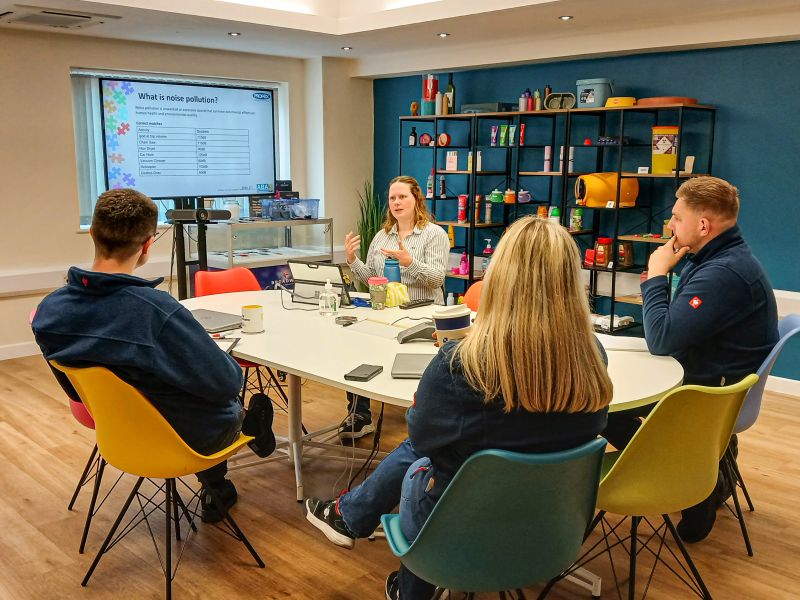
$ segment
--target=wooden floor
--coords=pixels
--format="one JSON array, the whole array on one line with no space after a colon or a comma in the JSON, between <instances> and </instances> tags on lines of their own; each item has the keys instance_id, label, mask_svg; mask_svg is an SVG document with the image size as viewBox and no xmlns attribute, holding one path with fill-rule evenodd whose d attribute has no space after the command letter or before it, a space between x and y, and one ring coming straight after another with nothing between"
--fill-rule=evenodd
<instances>
[{"instance_id":1,"label":"wooden floor","mask_svg":"<svg viewBox=\"0 0 800 600\"><path fill-rule=\"evenodd\" d=\"M79 584L133 480L123 477L120 492L112 495L95 519L84 556L77 551L90 490L84 489L74 512L65 508L93 443L93 435L70 416L64 396L40 356L0 362L0 599L80 598L85 599L162 598L163 579L148 531L141 526L104 557L87 589ZM268 566L259 570L241 545L209 526L201 526L185 554L174 584L175 598L231 599L246 598L361 599L382 598L385 575L399 564L383 541L359 541L351 552L334 546L306 522L300 505L295 501L293 471L285 462L231 472L241 497L233 513ZM707 540L689 548L715 599L761 599L800 598L800 577L797 566L800 544L800 400L774 395L767 398L758 424L740 437L740 463L758 511L746 515L756 556L747 558L737 522L721 510L714 530ZM305 425L319 427L339 419L344 411L344 393L306 382L304 390ZM347 484L343 464L314 461L306 465L306 495L334 496ZM667 570L658 568L647 598L666 599L693 597ZM403 411L387 406L382 446L391 450L404 435ZM604 578L604 598L617 598L607 556L601 556L588 566ZM589 594L568 583L560 583L549 598L589 598ZM620 549L615 558L618 576L627 577L627 560ZM648 571L644 565L639 572L646 578Z\"/></svg>"}]
</instances>

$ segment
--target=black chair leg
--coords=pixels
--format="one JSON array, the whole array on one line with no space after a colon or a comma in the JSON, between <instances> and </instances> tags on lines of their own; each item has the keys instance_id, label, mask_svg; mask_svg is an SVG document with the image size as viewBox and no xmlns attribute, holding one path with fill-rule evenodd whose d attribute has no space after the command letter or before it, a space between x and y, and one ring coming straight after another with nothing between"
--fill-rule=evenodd
<instances>
[{"instance_id":1,"label":"black chair leg","mask_svg":"<svg viewBox=\"0 0 800 600\"><path fill-rule=\"evenodd\" d=\"M744 481L738 466L737 460L730 449L728 449L729 459L730 465L742 490L748 505L750 511L753 512L755 509Z\"/></svg>"},{"instance_id":2,"label":"black chair leg","mask_svg":"<svg viewBox=\"0 0 800 600\"><path fill-rule=\"evenodd\" d=\"M635 600L636 580L637 543L638 539L637 534L638 525L642 517L631 516L630 545L630 562L629 585L628 596L629 600Z\"/></svg>"},{"instance_id":3,"label":"black chair leg","mask_svg":"<svg viewBox=\"0 0 800 600\"><path fill-rule=\"evenodd\" d=\"M96 444L95 444L86 463L85 467L68 505L68 510L72 510L82 487L86 482L89 472L95 461L98 449Z\"/></svg>"},{"instance_id":4,"label":"black chair leg","mask_svg":"<svg viewBox=\"0 0 800 600\"><path fill-rule=\"evenodd\" d=\"M248 385L249 372L249 368L245 368L243 374L243 382L241 394L241 403L244 407Z\"/></svg>"},{"instance_id":5,"label":"black chair leg","mask_svg":"<svg viewBox=\"0 0 800 600\"><path fill-rule=\"evenodd\" d=\"M94 559L84 578L80 584L85 587L88 583L90 578L97 566L102 556L107 550L129 507L138 492L140 487L144 481L144 477L139 477L116 519Z\"/></svg>"},{"instance_id":6,"label":"black chair leg","mask_svg":"<svg viewBox=\"0 0 800 600\"><path fill-rule=\"evenodd\" d=\"M697 584L701 589L704 600L712 600L711 595L694 563L669 516L670 515L664 514L662 516L683 557L690 569Z\"/></svg>"},{"instance_id":7,"label":"black chair leg","mask_svg":"<svg viewBox=\"0 0 800 600\"><path fill-rule=\"evenodd\" d=\"M215 505L223 515L225 521L233 531L237 539L242 542L260 567L265 569L265 564L259 555L250 543L226 508L219 495L213 486L209 486L207 489L210 494Z\"/></svg>"},{"instance_id":8,"label":"black chair leg","mask_svg":"<svg viewBox=\"0 0 800 600\"><path fill-rule=\"evenodd\" d=\"M90 502L87 513L83 531L79 547L79 553L83 553L84 551L92 519L95 512L97 499L99 492L106 461L100 456L99 460Z\"/></svg>"},{"instance_id":9,"label":"black chair leg","mask_svg":"<svg viewBox=\"0 0 800 600\"><path fill-rule=\"evenodd\" d=\"M256 369L256 373L258 384L258 389L261 394L265 393L264 391L264 387L261 374L261 369L257 367Z\"/></svg>"},{"instance_id":10,"label":"black chair leg","mask_svg":"<svg viewBox=\"0 0 800 600\"><path fill-rule=\"evenodd\" d=\"M174 479L167 479L165 487L165 562L164 566L165 582L165 596L166 600L171 600L171 595L172 589L171 585L172 581L172 558L171 529L173 497L172 494L174 483Z\"/></svg>"},{"instance_id":11,"label":"black chair leg","mask_svg":"<svg viewBox=\"0 0 800 600\"><path fill-rule=\"evenodd\" d=\"M752 547L741 507L738 496L736 484L736 477L733 468L732 469L730 459L722 462L723 463L728 481L730 482L732 495L735 508L735 513L739 522L741 531L743 536L748 556L753 557L753 552Z\"/></svg>"},{"instance_id":12,"label":"black chair leg","mask_svg":"<svg viewBox=\"0 0 800 600\"><path fill-rule=\"evenodd\" d=\"M178 502L179 498L174 480L171 480L172 490L172 502L173 518L175 525L175 537L177 541L181 541L181 532L179 514L179 507Z\"/></svg>"}]
</instances>

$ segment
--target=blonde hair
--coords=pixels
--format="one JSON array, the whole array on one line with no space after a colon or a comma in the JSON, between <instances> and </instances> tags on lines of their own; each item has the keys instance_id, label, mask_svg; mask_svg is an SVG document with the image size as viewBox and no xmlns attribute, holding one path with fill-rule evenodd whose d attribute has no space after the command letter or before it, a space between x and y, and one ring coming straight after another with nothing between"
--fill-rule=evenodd
<instances>
[{"instance_id":1,"label":"blonde hair","mask_svg":"<svg viewBox=\"0 0 800 600\"><path fill-rule=\"evenodd\" d=\"M737 221L740 202L737 188L723 179L709 176L702 176L687 180L677 189L676 198L683 198L687 205L697 212L707 211L726 221Z\"/></svg>"},{"instance_id":2,"label":"blonde hair","mask_svg":"<svg viewBox=\"0 0 800 600\"><path fill-rule=\"evenodd\" d=\"M451 369L459 360L469 385L484 394L484 401L489 403L502 394L506 412L519 408L533 412L595 412L607 406L612 398L612 384L591 330L588 301L580 272L580 259L577 245L563 227L544 219L525 217L515 222L504 234L493 257L481 294L480 311L470 334L456 347L451 362Z\"/></svg>"},{"instance_id":3,"label":"blonde hair","mask_svg":"<svg viewBox=\"0 0 800 600\"><path fill-rule=\"evenodd\" d=\"M433 222L433 218L427 208L424 195L419 184L415 178L408 176L401 175L391 180L389 184L389 190L394 183L402 183L408 185L412 194L415 199L415 217L414 222L415 226L422 228L429 222ZM387 203L386 216L383 225L384 231L388 233L397 222L396 218L392 214L389 205L387 192Z\"/></svg>"}]
</instances>

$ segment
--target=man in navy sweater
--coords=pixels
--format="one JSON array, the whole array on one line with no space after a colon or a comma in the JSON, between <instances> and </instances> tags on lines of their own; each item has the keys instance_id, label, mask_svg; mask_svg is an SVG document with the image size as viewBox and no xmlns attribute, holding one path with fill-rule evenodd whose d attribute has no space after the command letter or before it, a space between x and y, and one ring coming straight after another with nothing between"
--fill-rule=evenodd
<instances>
[{"instance_id":1,"label":"man in navy sweater","mask_svg":"<svg viewBox=\"0 0 800 600\"><path fill-rule=\"evenodd\" d=\"M239 436L244 413L237 397L243 383L241 369L233 358L219 348L189 311L166 292L155 289L164 279L146 280L133 275L134 270L146 263L156 234L158 209L150 198L134 190L123 189L104 192L97 201L90 230L95 248L95 257L91 270L70 267L66 285L47 296L38 307L32 325L36 340L46 358L73 367L103 365L141 392L167 420L186 443L200 454L210 454L227 446ZM214 486L228 508L235 503L237 495L233 483L226 479L227 466L224 462L197 475L204 487ZM204 492L202 519L208 522L220 521L222 515ZM63 373L53 371L71 399L81 400Z\"/></svg>"},{"instance_id":2,"label":"man in navy sweater","mask_svg":"<svg viewBox=\"0 0 800 600\"><path fill-rule=\"evenodd\" d=\"M698 177L687 181L678 189L670 223L674 237L650 255L647 279L642 285L644 328L646 341L651 354L673 356L684 367L684 383L711 386L722 386L736 383L748 374L755 373L778 340L776 301L772 288L762 267L744 240L737 222L739 207L738 190L728 182L714 177ZM710 533L721 494L721 483L718 492L702 503L684 512L677 529L684 540L692 542L702 540ZM625 445L638 427L638 420L619 421L615 415L610 421L608 440L615 446ZM670 301L668 274L688 255L674 298Z\"/></svg>"}]
</instances>

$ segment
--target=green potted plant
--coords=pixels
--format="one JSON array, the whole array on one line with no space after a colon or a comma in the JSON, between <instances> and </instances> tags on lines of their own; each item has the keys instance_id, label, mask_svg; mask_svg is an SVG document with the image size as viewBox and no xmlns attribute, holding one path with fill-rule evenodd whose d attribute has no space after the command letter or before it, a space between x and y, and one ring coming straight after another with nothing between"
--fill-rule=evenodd
<instances>
[{"instance_id":1,"label":"green potted plant","mask_svg":"<svg viewBox=\"0 0 800 600\"><path fill-rule=\"evenodd\" d=\"M380 193L376 191L371 181L364 181L363 190L358 193L360 214L357 223L358 233L360 236L360 257L362 261L366 261L367 253L370 245L375 235L382 225L385 218L386 210L386 204L382 198Z\"/></svg>"}]
</instances>

